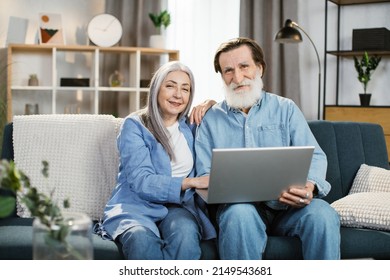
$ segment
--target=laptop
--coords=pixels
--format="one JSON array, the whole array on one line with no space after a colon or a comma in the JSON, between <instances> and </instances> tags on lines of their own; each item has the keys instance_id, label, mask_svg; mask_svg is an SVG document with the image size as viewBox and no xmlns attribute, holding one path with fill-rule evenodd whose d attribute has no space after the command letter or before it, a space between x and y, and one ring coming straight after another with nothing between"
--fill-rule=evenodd
<instances>
[{"instance_id":1,"label":"laptop","mask_svg":"<svg viewBox=\"0 0 390 280\"><path fill-rule=\"evenodd\" d=\"M255 202L273 200L278 199L282 192L292 185L305 185L306 183L309 170L314 150L314 146L291 146L287 147L245 148L213 149L209 185L208 189L196 189L196 191L203 200L209 204L225 203Z\"/></svg>"}]
</instances>

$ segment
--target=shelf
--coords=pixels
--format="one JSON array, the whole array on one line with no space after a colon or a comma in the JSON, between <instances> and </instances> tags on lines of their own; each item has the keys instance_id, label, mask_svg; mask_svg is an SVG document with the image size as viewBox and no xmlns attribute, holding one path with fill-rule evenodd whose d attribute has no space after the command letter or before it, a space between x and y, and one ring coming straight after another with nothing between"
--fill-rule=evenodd
<instances>
[{"instance_id":1,"label":"shelf","mask_svg":"<svg viewBox=\"0 0 390 280\"><path fill-rule=\"evenodd\" d=\"M99 88L91 87L63 87L41 86L12 86L11 88L12 90L29 91L54 90L54 89L58 91L92 91L96 90L101 91L122 92L131 92L139 90L139 91L144 92L146 92L150 89L146 88L140 88L138 89L134 87L97 87Z\"/></svg>"},{"instance_id":2,"label":"shelf","mask_svg":"<svg viewBox=\"0 0 390 280\"><path fill-rule=\"evenodd\" d=\"M354 51L350 50L352 51L327 51L327 53L332 55L339 56L347 57L350 56L360 56L364 54L364 51ZM390 56L390 51L386 51L380 50L376 51L372 50L367 50L368 54L373 55L386 56Z\"/></svg>"},{"instance_id":3,"label":"shelf","mask_svg":"<svg viewBox=\"0 0 390 280\"><path fill-rule=\"evenodd\" d=\"M178 60L178 50L172 50L151 48L141 47L99 47L95 46L73 45L44 45L22 44L10 44L8 48L14 51L37 52L44 52L51 53L54 48L58 51L75 52L93 52L97 51L105 53L132 53L141 52L142 54L153 55L157 55L168 54L170 60Z\"/></svg>"},{"instance_id":4,"label":"shelf","mask_svg":"<svg viewBox=\"0 0 390 280\"><path fill-rule=\"evenodd\" d=\"M11 90L26 90L30 91L47 90L53 90L53 87L51 86L11 86Z\"/></svg>"},{"instance_id":5,"label":"shelf","mask_svg":"<svg viewBox=\"0 0 390 280\"><path fill-rule=\"evenodd\" d=\"M133 87L99 87L98 90L101 91L121 92L131 92L139 90L142 91L148 91L148 89L141 89L143 88L138 89Z\"/></svg>"},{"instance_id":6,"label":"shelf","mask_svg":"<svg viewBox=\"0 0 390 280\"><path fill-rule=\"evenodd\" d=\"M338 109L345 108L357 108L364 109L362 110L369 108L367 109L378 108L385 108L390 109L390 106L373 105L371 105L367 107L363 107L359 105L328 105L330 104L324 106L327 108L340 108Z\"/></svg>"},{"instance_id":7,"label":"shelf","mask_svg":"<svg viewBox=\"0 0 390 280\"><path fill-rule=\"evenodd\" d=\"M80 103L83 113L99 114L101 111L107 113L101 106L106 101L105 97L111 94L118 93L118 107L112 110L121 110L119 114L126 116L130 113L139 109L143 106L148 89L142 81L150 79L157 67L166 60L179 60L179 50L174 50L139 47L106 47L75 45L44 45L22 44L8 44L7 75L7 120L11 122L14 114L24 114L24 103L43 103L44 111L54 114L62 112L62 108L75 102ZM107 74L103 72L104 59L113 55L121 55L128 63L128 68L121 69L126 73L125 78L127 82L121 87L110 87L105 83ZM90 86L60 86L60 77L69 77L73 75L81 78L86 77L91 81ZM27 79L30 73L37 73L41 80L42 86L27 86Z\"/></svg>"},{"instance_id":8,"label":"shelf","mask_svg":"<svg viewBox=\"0 0 390 280\"><path fill-rule=\"evenodd\" d=\"M338 5L349 5L360 4L364 4L377 3L390 2L389 0L329 0L329 1L334 3Z\"/></svg>"},{"instance_id":9,"label":"shelf","mask_svg":"<svg viewBox=\"0 0 390 280\"><path fill-rule=\"evenodd\" d=\"M327 84L328 74L334 75L335 89L330 91L335 100L335 106L339 106L339 100L340 92L339 94L340 85L343 81L340 73L341 63L351 63L350 61L346 61L342 58L349 59L353 59L354 56L361 57L365 54L365 50L340 50L340 31L342 28L342 20L343 10L349 8L348 6L360 4L369 4L390 3L390 1L378 0L326 0L325 17L325 39L324 37L325 45L324 72L323 97L323 113L322 115L325 119L326 102L328 93L327 92ZM329 14L328 11L328 5L331 3L338 7L333 12L337 12L336 23L336 33L332 32L331 34L336 37L336 46L334 50L329 50L327 45L328 39L328 19ZM377 49L379 50L366 50L369 55L382 57L387 59L390 55L390 50ZM328 57L333 55L337 58L332 60L332 72L327 70L328 65L327 64ZM387 9L381 9L385 12ZM382 14L378 16L387 16ZM334 62L335 66L333 66Z\"/></svg>"}]
</instances>

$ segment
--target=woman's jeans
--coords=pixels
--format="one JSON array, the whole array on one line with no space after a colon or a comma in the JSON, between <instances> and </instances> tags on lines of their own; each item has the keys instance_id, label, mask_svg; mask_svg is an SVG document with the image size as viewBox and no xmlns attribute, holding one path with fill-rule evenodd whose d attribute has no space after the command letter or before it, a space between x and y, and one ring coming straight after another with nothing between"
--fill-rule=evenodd
<instances>
[{"instance_id":1,"label":"woman's jeans","mask_svg":"<svg viewBox=\"0 0 390 280\"><path fill-rule=\"evenodd\" d=\"M313 199L311 203L305 207L299 209L291 208L284 210L275 210L271 209L263 203L257 204L246 203L236 204L226 204L219 207L217 214L217 220L219 227L219 237L218 244L219 254L221 259L261 259L267 243L267 234L279 236L294 236L299 238L302 242L303 259L340 259L340 226L339 217L336 211L326 202L320 199Z\"/></svg>"},{"instance_id":2,"label":"woman's jeans","mask_svg":"<svg viewBox=\"0 0 390 280\"><path fill-rule=\"evenodd\" d=\"M129 259L148 260L167 260L180 259L185 260L196 259L200 259L201 255L200 241L201 237L199 226L194 216L186 209L179 207L169 207L167 216L160 222L156 224L160 233L161 238L157 236L149 229L141 225L130 228L118 237L118 241L122 244L122 248L125 258Z\"/></svg>"}]
</instances>

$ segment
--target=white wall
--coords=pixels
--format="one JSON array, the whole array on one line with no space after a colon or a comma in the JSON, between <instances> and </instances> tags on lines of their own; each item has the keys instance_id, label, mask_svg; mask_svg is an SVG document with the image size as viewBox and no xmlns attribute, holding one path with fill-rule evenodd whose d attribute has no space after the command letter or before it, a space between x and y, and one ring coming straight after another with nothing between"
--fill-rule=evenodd
<instances>
[{"instance_id":1,"label":"white wall","mask_svg":"<svg viewBox=\"0 0 390 280\"><path fill-rule=\"evenodd\" d=\"M38 19L38 14L42 12L58 13L62 15L62 19L66 40L66 44L86 44L87 38L85 31L89 20L95 15L104 12L105 6L105 0L19 0L0 0L0 47L5 47L8 28L8 21L11 16L21 18L26 18L29 22L26 43L37 43Z\"/></svg>"},{"instance_id":2,"label":"white wall","mask_svg":"<svg viewBox=\"0 0 390 280\"><path fill-rule=\"evenodd\" d=\"M318 76L319 71L318 62L314 48L305 34L301 32L303 40L298 46L300 54L299 61L300 68L297 70L300 72L301 96L301 108L304 114L307 119L317 119L318 111L318 100L319 96L318 83ZM308 34L316 47L320 60L321 73L320 102L320 115L322 115L322 107L323 85L324 78L323 69L324 63L323 59L324 47L324 1L320 0L311 1L307 0L298 0L298 19L295 20L303 30L305 30Z\"/></svg>"}]
</instances>

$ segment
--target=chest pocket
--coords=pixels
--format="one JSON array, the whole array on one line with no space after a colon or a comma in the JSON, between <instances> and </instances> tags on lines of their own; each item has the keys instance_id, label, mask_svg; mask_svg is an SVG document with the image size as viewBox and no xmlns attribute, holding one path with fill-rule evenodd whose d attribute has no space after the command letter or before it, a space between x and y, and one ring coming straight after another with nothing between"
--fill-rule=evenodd
<instances>
[{"instance_id":1,"label":"chest pocket","mask_svg":"<svg viewBox=\"0 0 390 280\"><path fill-rule=\"evenodd\" d=\"M286 146L288 145L288 141L287 137L286 128L284 124L266 124L258 126L257 130L259 142L260 147L261 146L269 146L273 147L282 146Z\"/></svg>"}]
</instances>

